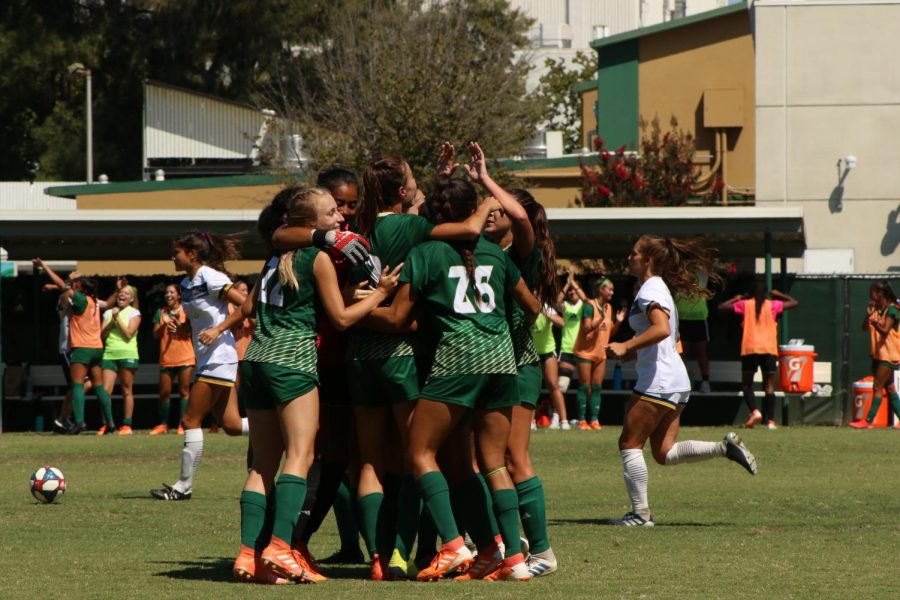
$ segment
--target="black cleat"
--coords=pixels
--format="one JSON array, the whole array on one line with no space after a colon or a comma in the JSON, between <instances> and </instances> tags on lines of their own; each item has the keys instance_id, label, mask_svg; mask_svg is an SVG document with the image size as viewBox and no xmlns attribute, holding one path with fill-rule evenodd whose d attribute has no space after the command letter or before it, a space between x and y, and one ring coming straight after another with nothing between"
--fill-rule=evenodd
<instances>
[{"instance_id":1,"label":"black cleat","mask_svg":"<svg viewBox=\"0 0 900 600\"><path fill-rule=\"evenodd\" d=\"M365 558L362 552L358 548L354 550L347 550L342 548L333 554L323 559L316 561L321 564L365 564Z\"/></svg>"},{"instance_id":2,"label":"black cleat","mask_svg":"<svg viewBox=\"0 0 900 600\"><path fill-rule=\"evenodd\" d=\"M66 431L66 435L78 435L86 430L86 422L76 423L73 422L72 426Z\"/></svg>"},{"instance_id":3,"label":"black cleat","mask_svg":"<svg viewBox=\"0 0 900 600\"><path fill-rule=\"evenodd\" d=\"M176 490L171 486L163 483L163 488L154 489L150 490L151 496L157 499L169 501L173 501L190 500L192 495L192 491L184 492L180 492Z\"/></svg>"}]
</instances>

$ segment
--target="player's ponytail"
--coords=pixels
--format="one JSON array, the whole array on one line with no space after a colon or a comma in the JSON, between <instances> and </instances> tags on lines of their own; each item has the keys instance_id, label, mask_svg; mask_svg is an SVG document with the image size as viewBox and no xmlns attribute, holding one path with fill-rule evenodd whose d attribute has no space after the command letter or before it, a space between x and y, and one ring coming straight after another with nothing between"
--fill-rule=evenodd
<instances>
[{"instance_id":1,"label":"player's ponytail","mask_svg":"<svg viewBox=\"0 0 900 600\"><path fill-rule=\"evenodd\" d=\"M242 234L218 234L197 230L191 230L175 238L174 244L182 249L195 251L199 262L221 272L226 272L225 261L240 260L239 244Z\"/></svg>"},{"instance_id":2,"label":"player's ponytail","mask_svg":"<svg viewBox=\"0 0 900 600\"><path fill-rule=\"evenodd\" d=\"M434 178L434 191L426 200L426 211L430 218L437 224L448 222L462 222L472 214L477 209L478 201L478 195L471 183L466 180L439 174ZM478 291L475 287L475 271L474 250L477 241L457 241L450 243L461 256L472 289Z\"/></svg>"},{"instance_id":3,"label":"player's ponytail","mask_svg":"<svg viewBox=\"0 0 900 600\"><path fill-rule=\"evenodd\" d=\"M534 234L534 242L540 251L542 260L538 277L535 283L533 292L541 305L554 303L560 294L560 287L555 258L556 254L554 244L549 232L549 225L544 207L527 191L523 189L511 189L510 192L517 201L522 205L526 212Z\"/></svg>"},{"instance_id":4,"label":"player's ponytail","mask_svg":"<svg viewBox=\"0 0 900 600\"><path fill-rule=\"evenodd\" d=\"M641 253L652 262L654 274L661 277L673 296L690 297L695 295L707 299L713 297L713 292L699 284L696 273L705 272L713 284L720 284L722 280L716 271L714 263L716 251L701 238L688 240L652 235L643 235L638 242Z\"/></svg>"},{"instance_id":5,"label":"player's ponytail","mask_svg":"<svg viewBox=\"0 0 900 600\"><path fill-rule=\"evenodd\" d=\"M363 176L362 203L356 217L360 235L369 236L374 230L377 219L379 213L388 209L401 200L399 193L401 188L406 184L409 167L404 159L396 155L387 155L370 164L364 171Z\"/></svg>"}]
</instances>

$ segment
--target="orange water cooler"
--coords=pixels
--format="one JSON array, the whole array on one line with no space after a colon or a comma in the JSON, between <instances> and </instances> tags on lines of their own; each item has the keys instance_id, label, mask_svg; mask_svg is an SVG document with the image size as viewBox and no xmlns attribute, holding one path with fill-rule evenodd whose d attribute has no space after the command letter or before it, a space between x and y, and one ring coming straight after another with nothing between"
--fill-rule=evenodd
<instances>
[{"instance_id":1,"label":"orange water cooler","mask_svg":"<svg viewBox=\"0 0 900 600\"><path fill-rule=\"evenodd\" d=\"M873 392L874 384L872 375L853 382L853 421L864 420L868 414L872 403L874 394ZM883 394L882 402L876 414L872 425L877 428L883 428L888 426L889 400L886 394Z\"/></svg>"},{"instance_id":2,"label":"orange water cooler","mask_svg":"<svg viewBox=\"0 0 900 600\"><path fill-rule=\"evenodd\" d=\"M779 369L781 390L786 393L796 393L801 394L811 392L814 384L814 362L816 355L813 345L807 345L800 343L793 343L779 346Z\"/></svg>"}]
</instances>

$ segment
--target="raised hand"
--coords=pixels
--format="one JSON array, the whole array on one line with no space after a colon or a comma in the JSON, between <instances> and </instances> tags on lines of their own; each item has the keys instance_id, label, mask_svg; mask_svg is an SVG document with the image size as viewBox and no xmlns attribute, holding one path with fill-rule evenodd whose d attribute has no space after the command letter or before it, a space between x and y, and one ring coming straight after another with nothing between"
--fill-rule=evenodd
<instances>
[{"instance_id":1,"label":"raised hand","mask_svg":"<svg viewBox=\"0 0 900 600\"><path fill-rule=\"evenodd\" d=\"M464 165L465 170L471 179L475 182L482 183L489 176L486 165L486 161L484 153L477 142L469 142L468 147L470 158L468 164Z\"/></svg>"},{"instance_id":2,"label":"raised hand","mask_svg":"<svg viewBox=\"0 0 900 600\"><path fill-rule=\"evenodd\" d=\"M381 273L381 276L378 283L378 289L387 295L391 295L395 291L398 284L399 275L404 263L400 263L393 270L389 272L389 267L385 266Z\"/></svg>"},{"instance_id":3,"label":"raised hand","mask_svg":"<svg viewBox=\"0 0 900 600\"><path fill-rule=\"evenodd\" d=\"M450 141L446 141L441 144L440 151L437 163L437 173L441 175L451 176L460 165L456 162L457 154L454 146Z\"/></svg>"}]
</instances>

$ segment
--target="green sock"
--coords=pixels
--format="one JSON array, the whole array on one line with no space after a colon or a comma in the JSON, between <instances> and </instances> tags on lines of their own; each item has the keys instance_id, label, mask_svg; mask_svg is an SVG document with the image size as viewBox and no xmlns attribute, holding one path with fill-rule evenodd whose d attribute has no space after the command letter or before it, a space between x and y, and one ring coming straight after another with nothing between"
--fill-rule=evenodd
<instances>
[{"instance_id":1,"label":"green sock","mask_svg":"<svg viewBox=\"0 0 900 600\"><path fill-rule=\"evenodd\" d=\"M535 554L545 551L550 547L547 528L545 498L542 483L538 475L515 485L518 497L519 509L523 529L530 546L530 553Z\"/></svg>"},{"instance_id":2,"label":"green sock","mask_svg":"<svg viewBox=\"0 0 900 600\"><path fill-rule=\"evenodd\" d=\"M76 423L80 423L84 422L85 398L84 386L83 383L72 383L71 389L72 391L72 395L73 417Z\"/></svg>"},{"instance_id":3,"label":"green sock","mask_svg":"<svg viewBox=\"0 0 900 600\"><path fill-rule=\"evenodd\" d=\"M450 501L448 485L445 478L440 471L431 471L421 476L417 482L423 501L430 511L434 524L444 544L460 536L454 519Z\"/></svg>"},{"instance_id":4,"label":"green sock","mask_svg":"<svg viewBox=\"0 0 900 600\"><path fill-rule=\"evenodd\" d=\"M178 423L180 426L181 419L186 411L189 401L189 397L182 397L180 400Z\"/></svg>"},{"instance_id":5,"label":"green sock","mask_svg":"<svg viewBox=\"0 0 900 600\"><path fill-rule=\"evenodd\" d=\"M494 511L493 506L492 495L490 490L484 477L481 473L477 473L476 475L482 487L483 495L484 500L489 523L492 536L499 534L499 528Z\"/></svg>"},{"instance_id":6,"label":"green sock","mask_svg":"<svg viewBox=\"0 0 900 600\"><path fill-rule=\"evenodd\" d=\"M124 425L131 426L133 422L132 418L123 418L122 424Z\"/></svg>"},{"instance_id":7,"label":"green sock","mask_svg":"<svg viewBox=\"0 0 900 600\"><path fill-rule=\"evenodd\" d=\"M875 390L869 412L868 413L866 419L867 422L871 423L873 422L882 402L883 396L881 390Z\"/></svg>"},{"instance_id":8,"label":"green sock","mask_svg":"<svg viewBox=\"0 0 900 600\"><path fill-rule=\"evenodd\" d=\"M273 528L273 536L290 543L299 512L302 507L306 494L307 483L305 478L294 475L282 473L277 479L275 487L275 505Z\"/></svg>"},{"instance_id":9,"label":"green sock","mask_svg":"<svg viewBox=\"0 0 900 600\"><path fill-rule=\"evenodd\" d=\"M389 558L392 554L396 537L396 527L397 523L400 481L400 477L396 475L386 474L384 478L384 495L378 515L378 521L376 527L376 548L380 557Z\"/></svg>"},{"instance_id":10,"label":"green sock","mask_svg":"<svg viewBox=\"0 0 900 600\"><path fill-rule=\"evenodd\" d=\"M352 497L349 488L342 482L339 487L333 505L333 509L340 540L340 549L347 551L359 550L359 545L358 541L359 535L357 521L352 505Z\"/></svg>"},{"instance_id":11,"label":"green sock","mask_svg":"<svg viewBox=\"0 0 900 600\"><path fill-rule=\"evenodd\" d=\"M249 548L260 549L260 543L268 543L268 539L263 542L260 541L261 535L265 521L267 505L266 496L260 493L244 490L240 496L241 532L241 543Z\"/></svg>"},{"instance_id":12,"label":"green sock","mask_svg":"<svg viewBox=\"0 0 900 600\"><path fill-rule=\"evenodd\" d=\"M358 499L358 505L360 521L360 527L364 542L370 558L372 560L377 552L376 540L378 517L383 500L384 494L379 492L366 495Z\"/></svg>"},{"instance_id":13,"label":"green sock","mask_svg":"<svg viewBox=\"0 0 900 600\"><path fill-rule=\"evenodd\" d=\"M419 525L419 520L421 509L421 498L416 487L414 477L410 475L405 475L401 478L398 502L397 531L394 546L404 560L408 560L414 544Z\"/></svg>"},{"instance_id":14,"label":"green sock","mask_svg":"<svg viewBox=\"0 0 900 600\"><path fill-rule=\"evenodd\" d=\"M900 418L900 394L894 391L889 397L890 405L894 413ZM895 425L897 422L895 420Z\"/></svg>"},{"instance_id":15,"label":"green sock","mask_svg":"<svg viewBox=\"0 0 900 600\"><path fill-rule=\"evenodd\" d=\"M427 559L431 560L434 556L436 552L437 546L438 533L434 525L434 522L427 507L423 506L417 537L415 560Z\"/></svg>"},{"instance_id":16,"label":"green sock","mask_svg":"<svg viewBox=\"0 0 900 600\"><path fill-rule=\"evenodd\" d=\"M598 421L601 404L601 385L591 385L590 406L590 413L588 421L591 422Z\"/></svg>"},{"instance_id":17,"label":"green sock","mask_svg":"<svg viewBox=\"0 0 900 600\"><path fill-rule=\"evenodd\" d=\"M110 425L114 423L113 419L111 401L109 396L105 389L101 386L95 386L94 390L101 404L102 409L102 413L105 419L105 423Z\"/></svg>"},{"instance_id":18,"label":"green sock","mask_svg":"<svg viewBox=\"0 0 900 600\"><path fill-rule=\"evenodd\" d=\"M502 538L505 545L505 558L512 556L521 552L521 543L519 534L518 498L515 489L501 489L492 492L494 511Z\"/></svg>"},{"instance_id":19,"label":"green sock","mask_svg":"<svg viewBox=\"0 0 900 600\"><path fill-rule=\"evenodd\" d=\"M483 483L483 478L474 475L455 486L464 502L466 529L479 550L494 543L497 532L496 522L493 518L493 509L489 494Z\"/></svg>"},{"instance_id":20,"label":"green sock","mask_svg":"<svg viewBox=\"0 0 900 600\"><path fill-rule=\"evenodd\" d=\"M159 423L163 425L168 425L171 403L170 399L165 401L161 401L159 405Z\"/></svg>"},{"instance_id":21,"label":"green sock","mask_svg":"<svg viewBox=\"0 0 900 600\"><path fill-rule=\"evenodd\" d=\"M580 384L578 388L576 400L576 413L578 421L585 421L585 413L587 398L589 387L585 384Z\"/></svg>"}]
</instances>

